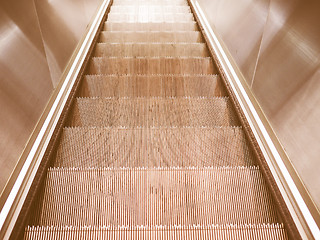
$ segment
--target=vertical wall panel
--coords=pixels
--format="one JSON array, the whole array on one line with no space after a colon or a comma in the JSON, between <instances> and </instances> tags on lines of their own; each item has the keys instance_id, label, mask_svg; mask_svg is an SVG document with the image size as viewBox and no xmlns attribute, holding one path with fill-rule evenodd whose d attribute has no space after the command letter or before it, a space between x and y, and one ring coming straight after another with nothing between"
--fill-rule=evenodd
<instances>
[{"instance_id":1,"label":"vertical wall panel","mask_svg":"<svg viewBox=\"0 0 320 240\"><path fill-rule=\"evenodd\" d=\"M276 11L279 9L286 10L285 6L279 7L276 0L272 5L273 14L270 14L266 28L264 40L253 87L254 91L264 108L264 111L270 116L276 115L297 90L311 78L316 71L319 59L320 47L317 42L320 34L320 29L317 25L313 24L320 20L320 16L318 19L313 19L318 13L317 6L305 5L304 2L296 4L294 8L291 7L291 13L284 18L281 11ZM273 29L277 29L276 33ZM293 4L288 2L288 5Z\"/></svg>"},{"instance_id":2,"label":"vertical wall panel","mask_svg":"<svg viewBox=\"0 0 320 240\"><path fill-rule=\"evenodd\" d=\"M36 13L32 0L21 0L15 1L5 0L0 2L0 107L1 111L0 116L0 167L1 171L0 178L0 189L2 190L16 163L48 99L53 88L42 42L40 30Z\"/></svg>"},{"instance_id":3,"label":"vertical wall panel","mask_svg":"<svg viewBox=\"0 0 320 240\"><path fill-rule=\"evenodd\" d=\"M256 74L253 85L253 90L263 109L272 125L291 160L296 168L317 204L320 208L320 175L318 171L318 166L320 162L320 148L319 144L320 140L320 112L319 108L320 98L320 30L319 26L320 18L320 2L315 0L303 1L292 1L272 0L271 7L271 12L266 27Z\"/></svg>"},{"instance_id":4,"label":"vertical wall panel","mask_svg":"<svg viewBox=\"0 0 320 240\"><path fill-rule=\"evenodd\" d=\"M320 98L320 30L319 26L320 18L320 2L316 0L303 1L299 0L288 1L282 0L257 1L243 0L217 0L213 1L205 0L198 1L211 25L215 27L218 33L222 38L245 77L248 83L263 109L287 153L310 192L316 203L320 208L320 176L318 170L320 151L320 112L319 108Z\"/></svg>"},{"instance_id":5,"label":"vertical wall panel","mask_svg":"<svg viewBox=\"0 0 320 240\"><path fill-rule=\"evenodd\" d=\"M228 48L250 85L253 78L264 29L269 10L269 0L217 0L213 1L197 0L208 17L208 21L214 26Z\"/></svg>"},{"instance_id":6,"label":"vertical wall panel","mask_svg":"<svg viewBox=\"0 0 320 240\"><path fill-rule=\"evenodd\" d=\"M54 0L50 1L46 0L34 0L39 19L42 34L47 58L50 70L53 85L56 86L63 71L67 63L79 40L82 36L97 7L97 6L100 1L78 0Z\"/></svg>"},{"instance_id":7,"label":"vertical wall panel","mask_svg":"<svg viewBox=\"0 0 320 240\"><path fill-rule=\"evenodd\" d=\"M2 191L22 152L49 98L73 52L77 44L84 33L89 23L102 0L19 0L15 1L3 0L0 3L0 126L0 167L1 171L0 178L0 191Z\"/></svg>"}]
</instances>

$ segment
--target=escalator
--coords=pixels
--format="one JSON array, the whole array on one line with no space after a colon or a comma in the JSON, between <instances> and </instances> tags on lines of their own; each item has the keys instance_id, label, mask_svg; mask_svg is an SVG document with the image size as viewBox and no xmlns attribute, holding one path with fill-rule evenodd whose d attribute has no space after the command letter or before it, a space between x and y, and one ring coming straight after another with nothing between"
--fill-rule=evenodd
<instances>
[{"instance_id":1,"label":"escalator","mask_svg":"<svg viewBox=\"0 0 320 240\"><path fill-rule=\"evenodd\" d=\"M289 239L289 233L276 201L254 152L203 35L186 0L114 0L98 38L70 111L51 165L38 195L34 201L33 210L28 219L23 239L235 239Z\"/></svg>"}]
</instances>

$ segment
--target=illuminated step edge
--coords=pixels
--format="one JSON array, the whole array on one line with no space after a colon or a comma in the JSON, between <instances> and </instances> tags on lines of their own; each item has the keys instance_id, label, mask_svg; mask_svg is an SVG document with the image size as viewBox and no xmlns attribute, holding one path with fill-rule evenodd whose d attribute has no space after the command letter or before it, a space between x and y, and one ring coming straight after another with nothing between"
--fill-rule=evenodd
<instances>
[{"instance_id":1,"label":"illuminated step edge","mask_svg":"<svg viewBox=\"0 0 320 240\"><path fill-rule=\"evenodd\" d=\"M284 240L288 239L286 233L282 224L277 223L275 224L240 225L210 225L200 226L201 225L182 226L103 226L98 227L90 226L27 226L25 233L25 239L39 239L37 240L46 239L112 239L116 238L124 239L128 238L133 239L185 239L193 238L204 239L229 240L234 239L258 239L262 239L269 240L273 239Z\"/></svg>"}]
</instances>

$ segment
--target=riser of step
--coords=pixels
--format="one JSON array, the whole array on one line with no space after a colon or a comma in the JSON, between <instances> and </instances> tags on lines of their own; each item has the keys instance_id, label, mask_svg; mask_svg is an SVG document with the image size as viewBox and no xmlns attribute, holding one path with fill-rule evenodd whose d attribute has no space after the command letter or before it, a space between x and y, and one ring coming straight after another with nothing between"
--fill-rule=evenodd
<instances>
[{"instance_id":1,"label":"riser of step","mask_svg":"<svg viewBox=\"0 0 320 240\"><path fill-rule=\"evenodd\" d=\"M78 226L85 225L97 226L116 225L182 225L202 224L206 225L215 224L242 224L273 223L277 222L276 212L271 198L259 169L255 167L246 168L242 167L224 167L222 168L198 168L138 169L91 169L79 168L49 169L47 177L41 214L37 223L39 225L55 226L74 225Z\"/></svg>"},{"instance_id":2,"label":"riser of step","mask_svg":"<svg viewBox=\"0 0 320 240\"><path fill-rule=\"evenodd\" d=\"M161 227L162 226L154 227L107 227L76 227L27 227L25 236L25 240L30 240L35 239L39 240L44 239L98 239L102 240L113 239L172 239L178 240L193 239L224 240L232 240L236 239L241 240L272 240L276 239L281 240L287 240L288 238L286 233L282 224L258 224L256 225L226 225L204 226L183 226L179 227L175 226Z\"/></svg>"},{"instance_id":3,"label":"riser of step","mask_svg":"<svg viewBox=\"0 0 320 240\"><path fill-rule=\"evenodd\" d=\"M65 128L63 132L57 152L56 160L54 164L55 167L162 167L197 166L201 167L220 166L250 166L255 164L253 153L250 151L243 132L241 128L233 128L229 127L219 128L131 128L127 129L121 128L100 128L81 127L77 128Z\"/></svg>"},{"instance_id":4,"label":"riser of step","mask_svg":"<svg viewBox=\"0 0 320 240\"><path fill-rule=\"evenodd\" d=\"M191 10L189 6L167 6L165 5L161 6L157 5L137 6L121 6L117 5L119 6L111 6L110 13L115 13L128 14L126 13L135 14L139 14L144 15L142 14L157 13L191 13Z\"/></svg>"},{"instance_id":5,"label":"riser of step","mask_svg":"<svg viewBox=\"0 0 320 240\"><path fill-rule=\"evenodd\" d=\"M220 97L226 95L223 84L217 75L194 75L190 76L178 75L121 75L123 76L115 75L86 75L83 80L83 84L78 96L83 97L211 97L216 96Z\"/></svg>"},{"instance_id":6,"label":"riser of step","mask_svg":"<svg viewBox=\"0 0 320 240\"><path fill-rule=\"evenodd\" d=\"M184 1L165 1L167 2L159 1L114 1L113 6L149 6L147 5L156 6L188 6L188 3Z\"/></svg>"},{"instance_id":7,"label":"riser of step","mask_svg":"<svg viewBox=\"0 0 320 240\"><path fill-rule=\"evenodd\" d=\"M121 75L126 74L214 74L219 73L211 58L192 57L186 58L165 58L163 57L159 58L153 57L155 58L137 58L133 57L121 58L93 57L90 62L88 68L88 74L117 74Z\"/></svg>"},{"instance_id":8,"label":"riser of step","mask_svg":"<svg viewBox=\"0 0 320 240\"><path fill-rule=\"evenodd\" d=\"M193 15L190 13L172 13L158 14L152 13L148 12L150 13L140 14L135 14L131 13L123 14L113 13L109 13L108 16L107 21L110 22L179 22L190 21L194 21Z\"/></svg>"},{"instance_id":9,"label":"riser of step","mask_svg":"<svg viewBox=\"0 0 320 240\"><path fill-rule=\"evenodd\" d=\"M187 22L157 23L120 23L112 22L114 23L105 22L104 27L104 31L197 31L198 29L196 22Z\"/></svg>"},{"instance_id":10,"label":"riser of step","mask_svg":"<svg viewBox=\"0 0 320 240\"><path fill-rule=\"evenodd\" d=\"M110 43L200 43L204 42L201 33L198 31L175 31L177 32L169 31L161 31L163 32L155 31L104 31L100 33L99 42Z\"/></svg>"},{"instance_id":11,"label":"riser of step","mask_svg":"<svg viewBox=\"0 0 320 240\"><path fill-rule=\"evenodd\" d=\"M192 126L201 127L224 126L237 126L238 124L236 117L227 98L124 98L120 99L112 98L77 98L75 104L73 115L72 126L122 126L126 127L169 126Z\"/></svg>"},{"instance_id":12,"label":"riser of step","mask_svg":"<svg viewBox=\"0 0 320 240\"><path fill-rule=\"evenodd\" d=\"M144 3L149 4L147 3L156 4L164 5L169 4L169 6L172 2L172 5L180 4L184 4L188 5L187 2L188 1L182 0L135 0L137 1L129 0L114 0L113 2L113 6L120 4L130 5L138 3Z\"/></svg>"},{"instance_id":13,"label":"riser of step","mask_svg":"<svg viewBox=\"0 0 320 240\"><path fill-rule=\"evenodd\" d=\"M209 53L207 49L205 44L176 44L166 43L161 44L143 43L116 44L112 43L111 44L103 43L98 43L92 56L99 57L208 57Z\"/></svg>"}]
</instances>

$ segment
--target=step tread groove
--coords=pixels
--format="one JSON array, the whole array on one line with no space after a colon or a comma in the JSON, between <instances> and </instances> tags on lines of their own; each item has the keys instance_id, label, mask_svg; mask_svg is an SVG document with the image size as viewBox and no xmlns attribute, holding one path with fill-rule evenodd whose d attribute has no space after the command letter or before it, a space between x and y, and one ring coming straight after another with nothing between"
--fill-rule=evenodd
<instances>
[{"instance_id":1,"label":"step tread groove","mask_svg":"<svg viewBox=\"0 0 320 240\"><path fill-rule=\"evenodd\" d=\"M238 239L262 239L269 240L273 239L286 240L288 239L283 224L266 224L238 225L227 225L181 226L102 226L100 227L88 226L28 226L26 229L25 239L33 239L34 234L38 235L40 239L47 239L48 234L53 238L58 239L62 238L73 239L78 237L82 239L86 238L97 239L123 238L136 239L167 239L170 233L170 238L177 239L184 239L188 238L225 240Z\"/></svg>"},{"instance_id":2,"label":"step tread groove","mask_svg":"<svg viewBox=\"0 0 320 240\"><path fill-rule=\"evenodd\" d=\"M57 152L55 166L64 167L92 167L96 166L105 167L111 166L116 167L141 167L198 166L236 166L240 165L247 166L255 165L254 156L247 143L241 127L193 128L195 127L181 128L164 127L144 128L136 128L76 127L74 128L65 128L62 134L61 140Z\"/></svg>"},{"instance_id":3,"label":"step tread groove","mask_svg":"<svg viewBox=\"0 0 320 240\"><path fill-rule=\"evenodd\" d=\"M192 76L174 75L129 75L86 75L83 80L83 84L78 96L81 97L189 97L198 97L225 96L226 92L222 82L217 75L196 75Z\"/></svg>"},{"instance_id":4,"label":"step tread groove","mask_svg":"<svg viewBox=\"0 0 320 240\"><path fill-rule=\"evenodd\" d=\"M259 168L254 166L244 167L198 167L142 168L49 168L47 177L41 214L36 225L90 225L94 226L113 225L170 225L179 224L183 225L196 224L226 224L230 223L243 224L266 223L264 222L274 223L278 222L275 209L270 194L267 189Z\"/></svg>"},{"instance_id":5,"label":"step tread groove","mask_svg":"<svg viewBox=\"0 0 320 240\"><path fill-rule=\"evenodd\" d=\"M143 126L195 126L199 127L204 126L238 126L239 124L237 117L233 111L228 97L170 97L163 98L159 97L109 98L90 97L86 98L76 98L72 121L70 126Z\"/></svg>"}]
</instances>

